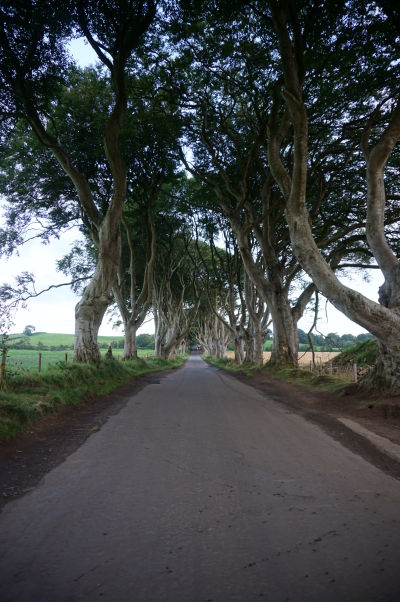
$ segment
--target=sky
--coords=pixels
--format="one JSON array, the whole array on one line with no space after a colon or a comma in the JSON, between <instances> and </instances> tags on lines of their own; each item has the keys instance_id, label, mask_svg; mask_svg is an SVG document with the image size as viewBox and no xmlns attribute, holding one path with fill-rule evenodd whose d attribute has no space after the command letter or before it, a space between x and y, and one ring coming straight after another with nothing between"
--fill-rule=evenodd
<instances>
[{"instance_id":1,"label":"sky","mask_svg":"<svg viewBox=\"0 0 400 602\"><path fill-rule=\"evenodd\" d=\"M15 276L23 271L28 271L34 273L37 292L51 285L68 282L68 278L56 271L56 261L65 255L75 241L81 237L78 229L64 232L61 238L44 245L40 241L34 240L20 248L18 254L10 258L0 258L0 285L6 282L12 284ZM38 332L74 333L74 308L79 299L67 286L52 290L34 299L29 300L26 308L20 308L15 315L13 332L21 332L27 324L34 325ZM347 333L358 334L366 331L348 319L322 298L320 304L320 315L317 328L320 333L336 332L341 335ZM370 283L365 282L360 274L356 274L351 278L340 278L344 283L376 301L378 289L384 280L379 270L370 270ZM71 41L70 51L81 66L86 66L94 63L96 57L91 48L81 39ZM113 328L112 321L106 315L99 331L100 335L122 334L121 328ZM299 327L307 332L313 321L313 315L307 313L299 323ZM139 332L154 332L154 324L151 318L141 328ZM0 213L0 227L3 220Z\"/></svg>"}]
</instances>

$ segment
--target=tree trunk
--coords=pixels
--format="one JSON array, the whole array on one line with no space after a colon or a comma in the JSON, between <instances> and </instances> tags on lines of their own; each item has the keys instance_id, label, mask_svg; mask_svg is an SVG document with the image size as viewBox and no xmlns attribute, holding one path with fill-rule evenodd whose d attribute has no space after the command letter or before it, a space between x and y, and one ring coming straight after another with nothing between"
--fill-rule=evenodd
<instances>
[{"instance_id":1,"label":"tree trunk","mask_svg":"<svg viewBox=\"0 0 400 602\"><path fill-rule=\"evenodd\" d=\"M224 359L226 354L227 344L227 336L226 336L224 324L220 321L218 317L214 317L214 324L213 333L215 342L216 350L216 357L219 359Z\"/></svg>"},{"instance_id":2,"label":"tree trunk","mask_svg":"<svg viewBox=\"0 0 400 602\"><path fill-rule=\"evenodd\" d=\"M386 345L381 341L379 341L380 359L372 377L374 380L374 386L377 387L388 388L394 391L400 391L400 341L397 339L397 343L392 341L390 345Z\"/></svg>"},{"instance_id":3,"label":"tree trunk","mask_svg":"<svg viewBox=\"0 0 400 602\"><path fill-rule=\"evenodd\" d=\"M137 348L137 344L136 340L137 328L135 323L127 322L124 327L124 335L125 333L124 342L123 359L138 359Z\"/></svg>"},{"instance_id":4,"label":"tree trunk","mask_svg":"<svg viewBox=\"0 0 400 602\"><path fill-rule=\"evenodd\" d=\"M162 357L162 351L163 329L163 321L159 311L154 307L153 314L154 312L155 332L155 347L154 351L155 353L155 357Z\"/></svg>"},{"instance_id":5,"label":"tree trunk","mask_svg":"<svg viewBox=\"0 0 400 602\"><path fill-rule=\"evenodd\" d=\"M249 363L253 363L254 359L254 347L252 338L252 334L248 328L245 332L245 352L244 363L248 364Z\"/></svg>"},{"instance_id":6,"label":"tree trunk","mask_svg":"<svg viewBox=\"0 0 400 602\"><path fill-rule=\"evenodd\" d=\"M253 359L254 363L258 365L263 365L263 351L264 335L261 329L259 328L255 330L253 337L253 346L254 344Z\"/></svg>"},{"instance_id":7,"label":"tree trunk","mask_svg":"<svg viewBox=\"0 0 400 602\"><path fill-rule=\"evenodd\" d=\"M97 294L92 296L92 288L90 284L85 290L81 299L75 307L75 327L74 350L74 362L95 363L99 362L101 358L97 340L98 338L98 331L104 316L106 310L110 302L109 298Z\"/></svg>"},{"instance_id":8,"label":"tree trunk","mask_svg":"<svg viewBox=\"0 0 400 602\"><path fill-rule=\"evenodd\" d=\"M240 365L243 363L245 355L244 348L244 343L243 338L239 336L234 338L234 343L235 363L239 364Z\"/></svg>"},{"instance_id":9,"label":"tree trunk","mask_svg":"<svg viewBox=\"0 0 400 602\"><path fill-rule=\"evenodd\" d=\"M274 343L270 361L270 365L288 365L297 366L298 362L298 347L297 324L293 319L290 304L284 293L279 294L274 294L274 302L269 305L273 323L273 333Z\"/></svg>"},{"instance_id":10,"label":"tree trunk","mask_svg":"<svg viewBox=\"0 0 400 602\"><path fill-rule=\"evenodd\" d=\"M161 356L166 360L176 353L176 347L180 341L177 335L178 327L175 319L172 323L168 326L167 331L165 338L165 344L161 348Z\"/></svg>"},{"instance_id":11,"label":"tree trunk","mask_svg":"<svg viewBox=\"0 0 400 602\"><path fill-rule=\"evenodd\" d=\"M173 342L167 346L163 347L162 350L161 355L163 359L167 360L169 359L176 354L176 344Z\"/></svg>"},{"instance_id":12,"label":"tree trunk","mask_svg":"<svg viewBox=\"0 0 400 602\"><path fill-rule=\"evenodd\" d=\"M99 362L100 354L97 341L99 328L107 308L111 302L111 290L118 272L121 250L120 221L120 214L123 210L121 202L121 211L116 214L109 210L99 229L98 248L98 260L94 276L85 290L80 301L75 307L75 325L74 362Z\"/></svg>"}]
</instances>

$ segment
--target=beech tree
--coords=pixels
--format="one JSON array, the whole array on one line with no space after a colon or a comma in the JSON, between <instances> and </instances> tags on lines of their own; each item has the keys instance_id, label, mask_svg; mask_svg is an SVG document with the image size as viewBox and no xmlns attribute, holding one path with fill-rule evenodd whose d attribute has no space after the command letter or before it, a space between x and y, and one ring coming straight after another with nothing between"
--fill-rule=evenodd
<instances>
[{"instance_id":1,"label":"beech tree","mask_svg":"<svg viewBox=\"0 0 400 602\"><path fill-rule=\"evenodd\" d=\"M94 235L98 249L98 259L95 271L75 309L75 345L74 356L76 361L98 361L97 335L102 319L111 299L110 292L118 270L120 251L120 224L126 193L126 166L119 147L119 140L127 105L126 80L126 65L134 49L153 21L156 11L156 2L115 1L105 2L78 2L66 3L49 12L47 1L3 2L0 8L0 68L2 88L2 113L7 123L18 117L26 121L41 144L52 153L73 184L83 218ZM104 68L108 71L113 92L113 102L105 123L103 134L104 152L112 177L112 195L108 207L99 207L96 202L96 193L90 185L88 177L72 157L68 141L69 131L59 132L53 116L54 100L53 88L61 84L67 61L64 43L73 27L78 28L90 44ZM85 123L77 122L74 127L85 129Z\"/></svg>"},{"instance_id":2,"label":"beech tree","mask_svg":"<svg viewBox=\"0 0 400 602\"><path fill-rule=\"evenodd\" d=\"M350 0L346 3L273 0L268 2L164 3L153 35L146 35L156 15L156 2L113 1L71 2L49 14L45 1L4 3L0 7L1 144L0 187L9 200L8 229L0 235L6 252L22 242L33 220L44 226L39 236L50 237L78 222L88 239L89 264L79 267L76 250L63 264L90 278L76 309L76 360L97 360L96 333L107 307L116 299L126 330L126 357L136 356L135 333L153 303L157 353L168 357L190 333L195 323L205 346L221 355L229 333L234 343L237 362L245 359L261 363L263 340L270 316L273 321L274 345L271 362L296 364L298 347L297 323L314 293L321 293L346 315L377 336L381 350L383 380L391 387L400 388L400 344L398 338L400 295L398 229L399 211L396 184L399 172L400 100L398 84L399 12L390 1ZM377 304L342 284L338 277L343 269L355 267L381 269L385 279ZM77 33L84 35L100 60L97 68L83 72L70 65L64 42ZM178 158L194 178L182 184L175 178ZM194 218L198 222L197 251L188 231ZM140 85L145 92L134 98Z\"/></svg>"},{"instance_id":3,"label":"beech tree","mask_svg":"<svg viewBox=\"0 0 400 602\"><path fill-rule=\"evenodd\" d=\"M153 293L153 312L155 324L155 354L166 359L173 355L184 342L188 340L200 305L200 294L197 281L197 271L186 251L187 247L190 243L190 238L184 233L172 229L168 238L164 235L161 243L154 272Z\"/></svg>"},{"instance_id":4,"label":"beech tree","mask_svg":"<svg viewBox=\"0 0 400 602\"><path fill-rule=\"evenodd\" d=\"M247 275L235 235L230 229L226 219L217 213L203 210L195 217L197 253L201 260L200 278L207 294L209 309L204 325L200 322L202 339L208 341L207 347L210 348L210 341L214 341L212 348L218 357L223 344L217 341L225 341L225 333L229 333L234 345L236 363L244 362L263 364L263 347L270 322L270 316L268 307ZM199 244L199 227L206 244Z\"/></svg>"},{"instance_id":5,"label":"beech tree","mask_svg":"<svg viewBox=\"0 0 400 602\"><path fill-rule=\"evenodd\" d=\"M270 145L269 161L274 179L279 185L286 202L285 212L294 252L321 292L339 309L351 319L371 332L378 338L381 354L381 362L377 374L385 385L395 390L400 388L399 298L400 268L398 259L386 240L384 218L386 199L384 174L400 136L400 102L394 74L398 64L399 37L384 13L373 2L369 7L362 2L349 3L351 13L333 23L321 20L325 36L335 39L342 36L341 43L336 46L343 69L350 70L348 61L358 57L356 74L366 75L364 65L368 64L366 95L358 88L358 103L371 112L364 119L361 145L365 156L367 189L366 202L366 231L369 247L384 276L384 283L380 290L380 303L376 303L341 283L335 275L316 245L310 225L310 216L307 206L308 147L309 143L308 113L303 90L307 77L304 55L306 50L304 23L299 12L290 10L287 2L270 2L269 6L278 41L283 76L280 86L285 105L284 111L293 125L293 163L290 168L282 161L280 144ZM366 40L373 46L376 60L386 67L386 76L384 80L371 78L371 64L363 47ZM338 70L325 77L342 77L343 70ZM372 79L377 87L370 91Z\"/></svg>"},{"instance_id":6,"label":"beech tree","mask_svg":"<svg viewBox=\"0 0 400 602\"><path fill-rule=\"evenodd\" d=\"M240 15L234 22L222 24L214 20L193 29L181 43L180 67L186 74L186 83L181 100L186 120L186 135L183 145L191 147L193 160L183 150L181 156L186 168L207 187L213 190L217 204L227 219L236 238L247 274L257 293L268 307L273 321L274 343L271 362L296 364L298 349L297 324L316 289L315 282L308 281L296 299L290 297L292 287L298 281L304 281L301 264L291 250L289 231L284 219L285 199L272 174L269 160L273 147L280 146L288 166L292 163L293 147L290 135L290 121L287 115L277 122L281 100L278 93L279 71L271 28L264 34L258 15L250 11L250 15ZM345 258L345 265L357 264L361 256L364 265L368 265L370 259L366 251L359 207L359 195L346 206L336 186L349 158L340 142L331 138L326 141L321 124L329 111L325 106L323 114L314 126L318 136L314 141L310 199L312 207L312 225L318 245L333 269L340 269ZM354 176L340 185L341 193L350 185L354 186ZM340 219L347 215L347 224Z\"/></svg>"}]
</instances>

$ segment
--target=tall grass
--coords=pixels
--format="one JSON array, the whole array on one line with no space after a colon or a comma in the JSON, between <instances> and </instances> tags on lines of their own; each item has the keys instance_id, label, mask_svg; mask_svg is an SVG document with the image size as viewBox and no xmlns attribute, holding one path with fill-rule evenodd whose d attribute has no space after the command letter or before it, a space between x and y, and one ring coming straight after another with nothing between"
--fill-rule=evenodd
<instances>
[{"instance_id":1,"label":"tall grass","mask_svg":"<svg viewBox=\"0 0 400 602\"><path fill-rule=\"evenodd\" d=\"M42 370L45 370L58 362L65 362L65 355L67 352L68 358L68 362L72 362L73 358L73 350L53 351L34 349L9 349L7 353L7 366L12 372L29 370L34 372L38 370L39 351L41 353L42 359L41 364ZM138 353L139 357L145 357L155 355L153 350L138 349ZM117 358L122 357L123 349L113 349L113 356ZM101 350L103 357L105 354L105 350Z\"/></svg>"},{"instance_id":2,"label":"tall grass","mask_svg":"<svg viewBox=\"0 0 400 602\"><path fill-rule=\"evenodd\" d=\"M99 365L77 364L59 364L55 366L50 366L48 370L40 374L28 371L14 374L7 379L7 388L0 391L0 440L7 440L12 438L42 416L66 406L75 406L82 402L95 396L108 393L118 386L124 384L141 375L152 372L175 368L183 364L185 358L181 356L169 361L159 358L131 360L123 362L113 359L102 361Z\"/></svg>"},{"instance_id":3,"label":"tall grass","mask_svg":"<svg viewBox=\"0 0 400 602\"><path fill-rule=\"evenodd\" d=\"M333 359L333 364L339 366L351 365L354 363L361 365L375 366L377 362L379 354L378 343L376 339L371 339L356 344L340 353L340 354Z\"/></svg>"},{"instance_id":4,"label":"tall grass","mask_svg":"<svg viewBox=\"0 0 400 602\"><path fill-rule=\"evenodd\" d=\"M268 374L276 378L306 387L314 387L322 391L342 392L344 386L348 385L350 380L347 376L339 375L330 375L318 374L311 372L303 367L274 367L267 365L262 366L251 364L246 364L238 365L231 359L217 359L210 357L204 357L205 361L215 366L236 374L243 374L250 377L256 373L261 373Z\"/></svg>"}]
</instances>

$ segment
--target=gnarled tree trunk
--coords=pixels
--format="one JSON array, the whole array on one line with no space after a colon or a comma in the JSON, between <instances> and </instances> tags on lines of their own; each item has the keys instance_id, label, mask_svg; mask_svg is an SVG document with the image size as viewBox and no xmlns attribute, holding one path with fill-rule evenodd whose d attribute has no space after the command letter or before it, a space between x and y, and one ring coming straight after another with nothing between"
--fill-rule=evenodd
<instances>
[{"instance_id":1,"label":"gnarled tree trunk","mask_svg":"<svg viewBox=\"0 0 400 602\"><path fill-rule=\"evenodd\" d=\"M269 304L273 325L273 333L274 343L270 360L271 365L279 365L283 364L296 366L298 361L298 345L297 322L293 320L292 310L288 300L284 293L276 293L272 295L273 301Z\"/></svg>"},{"instance_id":2,"label":"gnarled tree trunk","mask_svg":"<svg viewBox=\"0 0 400 602\"><path fill-rule=\"evenodd\" d=\"M99 228L98 247L99 256L94 276L84 291L81 299L76 306L75 315L74 362L97 362L101 358L97 342L98 331L105 313L112 299L111 294L111 289L117 272L121 250L119 218L117 213L109 211Z\"/></svg>"},{"instance_id":3,"label":"gnarled tree trunk","mask_svg":"<svg viewBox=\"0 0 400 602\"><path fill-rule=\"evenodd\" d=\"M100 353L97 341L98 333L101 324L106 310L109 305L110 301L108 297L97 294L93 287L89 285L83 294L81 299L75 307L75 326L74 349L74 361L88 363L100 361Z\"/></svg>"},{"instance_id":4,"label":"gnarled tree trunk","mask_svg":"<svg viewBox=\"0 0 400 602\"><path fill-rule=\"evenodd\" d=\"M351 319L375 335L378 339L381 352L380 377L385 385L396 391L400 391L400 345L399 341L400 321L400 311L399 263L386 241L384 233L384 210L385 204L384 171L386 163L400 136L400 98L393 112L389 123L372 149L367 148L373 120L368 123L364 133L362 146L367 160L368 203L367 210L367 235L369 244L386 280L381 290L381 305L370 300L360 293L345 286L339 281L319 251L312 235L306 201L308 122L297 65L302 63L303 57L298 55L300 46L292 44L287 25L287 15L281 5L271 3L271 10L279 41L284 78L284 96L294 128L294 159L292 173L288 173L280 158L279 149L270 143L268 149L271 171L286 200L286 215L294 252L304 268L309 274L320 292L338 309Z\"/></svg>"}]
</instances>

